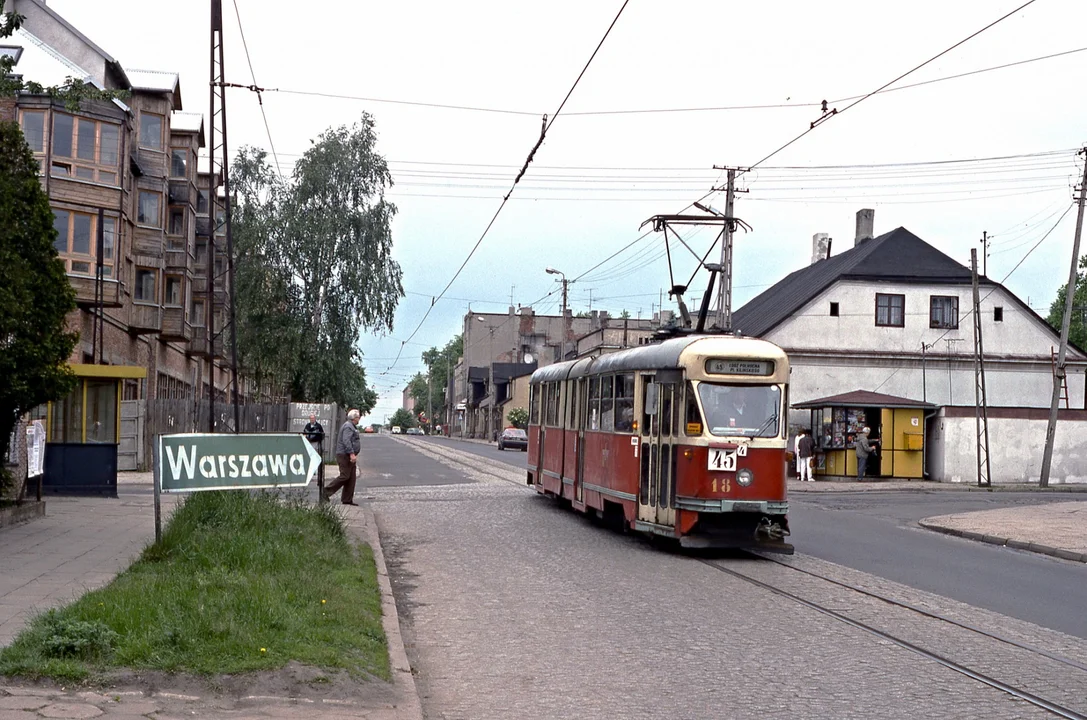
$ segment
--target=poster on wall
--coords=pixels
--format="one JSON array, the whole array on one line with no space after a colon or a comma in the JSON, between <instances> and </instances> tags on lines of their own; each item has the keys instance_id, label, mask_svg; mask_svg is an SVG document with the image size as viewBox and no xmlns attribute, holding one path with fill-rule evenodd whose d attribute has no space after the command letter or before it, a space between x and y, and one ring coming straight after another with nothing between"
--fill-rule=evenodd
<instances>
[{"instance_id":1,"label":"poster on wall","mask_svg":"<svg viewBox=\"0 0 1087 720\"><path fill-rule=\"evenodd\" d=\"M45 428L40 420L35 420L27 426L27 441L28 477L37 477L44 474L44 458L46 438Z\"/></svg>"}]
</instances>

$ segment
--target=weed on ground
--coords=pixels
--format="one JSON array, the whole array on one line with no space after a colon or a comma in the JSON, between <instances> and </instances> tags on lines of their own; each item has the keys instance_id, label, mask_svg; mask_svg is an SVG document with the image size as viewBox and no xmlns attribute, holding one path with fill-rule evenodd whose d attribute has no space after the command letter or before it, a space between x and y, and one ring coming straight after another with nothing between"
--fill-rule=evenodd
<instances>
[{"instance_id":1,"label":"weed on ground","mask_svg":"<svg viewBox=\"0 0 1087 720\"><path fill-rule=\"evenodd\" d=\"M69 606L40 614L0 655L0 674L75 680L119 668L214 675L278 669L293 661L322 668L344 670L356 677L390 677L374 558L368 545L353 545L336 510L328 505L317 507L298 501L284 502L271 493L204 492L192 494L172 515L160 542L146 547L140 559L105 588L87 593Z\"/></svg>"}]
</instances>

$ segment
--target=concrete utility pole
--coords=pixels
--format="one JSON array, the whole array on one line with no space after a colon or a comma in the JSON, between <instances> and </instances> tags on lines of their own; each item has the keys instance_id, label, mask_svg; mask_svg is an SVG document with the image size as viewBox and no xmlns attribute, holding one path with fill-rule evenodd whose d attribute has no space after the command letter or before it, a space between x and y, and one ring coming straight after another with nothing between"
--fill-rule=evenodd
<instances>
[{"instance_id":1,"label":"concrete utility pole","mask_svg":"<svg viewBox=\"0 0 1087 720\"><path fill-rule=\"evenodd\" d=\"M1084 216L1085 202L1087 198L1087 147L1079 152L1084 158L1084 174L1079 188L1078 209L1072 256L1062 321L1057 363L1054 374L1052 395L1040 476L1040 487L1048 487L1061 391L1066 375L1066 359L1071 318L1077 282L1077 273Z\"/></svg>"},{"instance_id":2,"label":"concrete utility pole","mask_svg":"<svg viewBox=\"0 0 1087 720\"><path fill-rule=\"evenodd\" d=\"M431 367L428 362L427 389L427 427L429 431L432 424L433 411L432 396L432 391L431 387L432 377Z\"/></svg>"},{"instance_id":3,"label":"concrete utility pole","mask_svg":"<svg viewBox=\"0 0 1087 720\"><path fill-rule=\"evenodd\" d=\"M987 268L988 246L989 238L988 240L987 231L983 231L983 236L980 242L983 246L982 264L983 268L982 274L987 277Z\"/></svg>"},{"instance_id":4,"label":"concrete utility pole","mask_svg":"<svg viewBox=\"0 0 1087 720\"><path fill-rule=\"evenodd\" d=\"M562 336L560 344L560 362L565 360L565 346L567 331L566 317L568 301L568 288L569 282L566 278L565 274L555 268L549 267L544 270L549 274L556 274L561 276L562 290L562 299L561 303L562 309Z\"/></svg>"},{"instance_id":5,"label":"concrete utility pole","mask_svg":"<svg viewBox=\"0 0 1087 720\"><path fill-rule=\"evenodd\" d=\"M718 294L716 323L719 330L727 332L731 330L732 266L734 223L731 219L734 215L736 168L727 168L727 177L725 215L727 219L724 225L721 250L721 276Z\"/></svg>"}]
</instances>

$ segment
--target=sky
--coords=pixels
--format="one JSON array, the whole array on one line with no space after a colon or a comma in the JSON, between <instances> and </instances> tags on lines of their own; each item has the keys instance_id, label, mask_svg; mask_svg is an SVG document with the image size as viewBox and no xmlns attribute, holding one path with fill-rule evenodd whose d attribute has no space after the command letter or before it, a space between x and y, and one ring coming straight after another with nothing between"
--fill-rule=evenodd
<instances>
[{"instance_id":1,"label":"sky","mask_svg":"<svg viewBox=\"0 0 1087 720\"><path fill-rule=\"evenodd\" d=\"M710 0L630 1L551 128L530 167L468 264L422 324L423 316L481 236L540 134L542 115L553 117L621 6L621 0L490 1L224 0L227 81L262 87L267 130L254 92L237 88L228 92L230 146L274 147L284 175L319 133L371 113L395 183L386 196L399 207L393 224L394 256L403 269L405 291L390 335L364 333L359 343L369 378L382 397L370 417L379 422L400 406L402 389L429 347L443 345L459 331L465 312L506 312L511 302L557 313L556 277L543 272L550 265L571 278L570 308L651 316L671 282L662 237L638 230L651 215L677 212L724 181L719 166L758 167L740 177L735 213L753 228L735 239L734 308L810 260L813 233L830 233L835 255L853 246L855 211L874 207L876 235L903 226L965 265L985 232L992 237L987 272L1045 315L1069 269L1075 223L1072 192L1083 169L1074 152L1087 141L1087 40L1087 4L1079 0L1038 0L891 86L927 83L853 102L980 30L1027 1L875 3L863 0L728 2ZM185 111L206 113L208 102L208 2L191 2L188 17L163 0L48 0L48 4L128 68L178 71ZM675 282L685 283L696 266L690 252L672 242ZM763 163L758 163L821 119L821 100L839 112ZM1060 53L1057 57L939 82L928 81ZM703 253L715 238L708 229L687 239L693 249ZM688 302L699 297L704 275L693 282ZM723 193L706 200L723 209Z\"/></svg>"}]
</instances>

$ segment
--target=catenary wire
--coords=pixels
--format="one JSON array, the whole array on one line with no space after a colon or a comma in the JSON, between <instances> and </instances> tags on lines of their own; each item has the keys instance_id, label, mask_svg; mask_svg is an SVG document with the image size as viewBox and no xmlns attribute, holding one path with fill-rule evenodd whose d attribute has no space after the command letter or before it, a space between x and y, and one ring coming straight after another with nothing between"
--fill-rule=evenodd
<instances>
[{"instance_id":1,"label":"catenary wire","mask_svg":"<svg viewBox=\"0 0 1087 720\"><path fill-rule=\"evenodd\" d=\"M624 0L622 5L574 82L557 110L548 121L546 117L540 136L510 188L472 249L448 283L429 306L417 325L408 338L409 342L418 333L434 306L435 302L443 296L456 280L490 231L534 157L535 153L542 143L548 130L555 121L578 85L625 9L630 0ZM398 353L397 358L382 374L386 373L396 366L403 349L403 342Z\"/></svg>"},{"instance_id":2,"label":"catenary wire","mask_svg":"<svg viewBox=\"0 0 1087 720\"><path fill-rule=\"evenodd\" d=\"M276 151L262 97L261 91L258 86L249 50L247 44L238 5L237 0L233 0L234 7L237 19L239 31L248 66L250 70L253 86L257 95L258 103L266 131L271 152L277 168L277 172L282 175L279 159Z\"/></svg>"}]
</instances>

